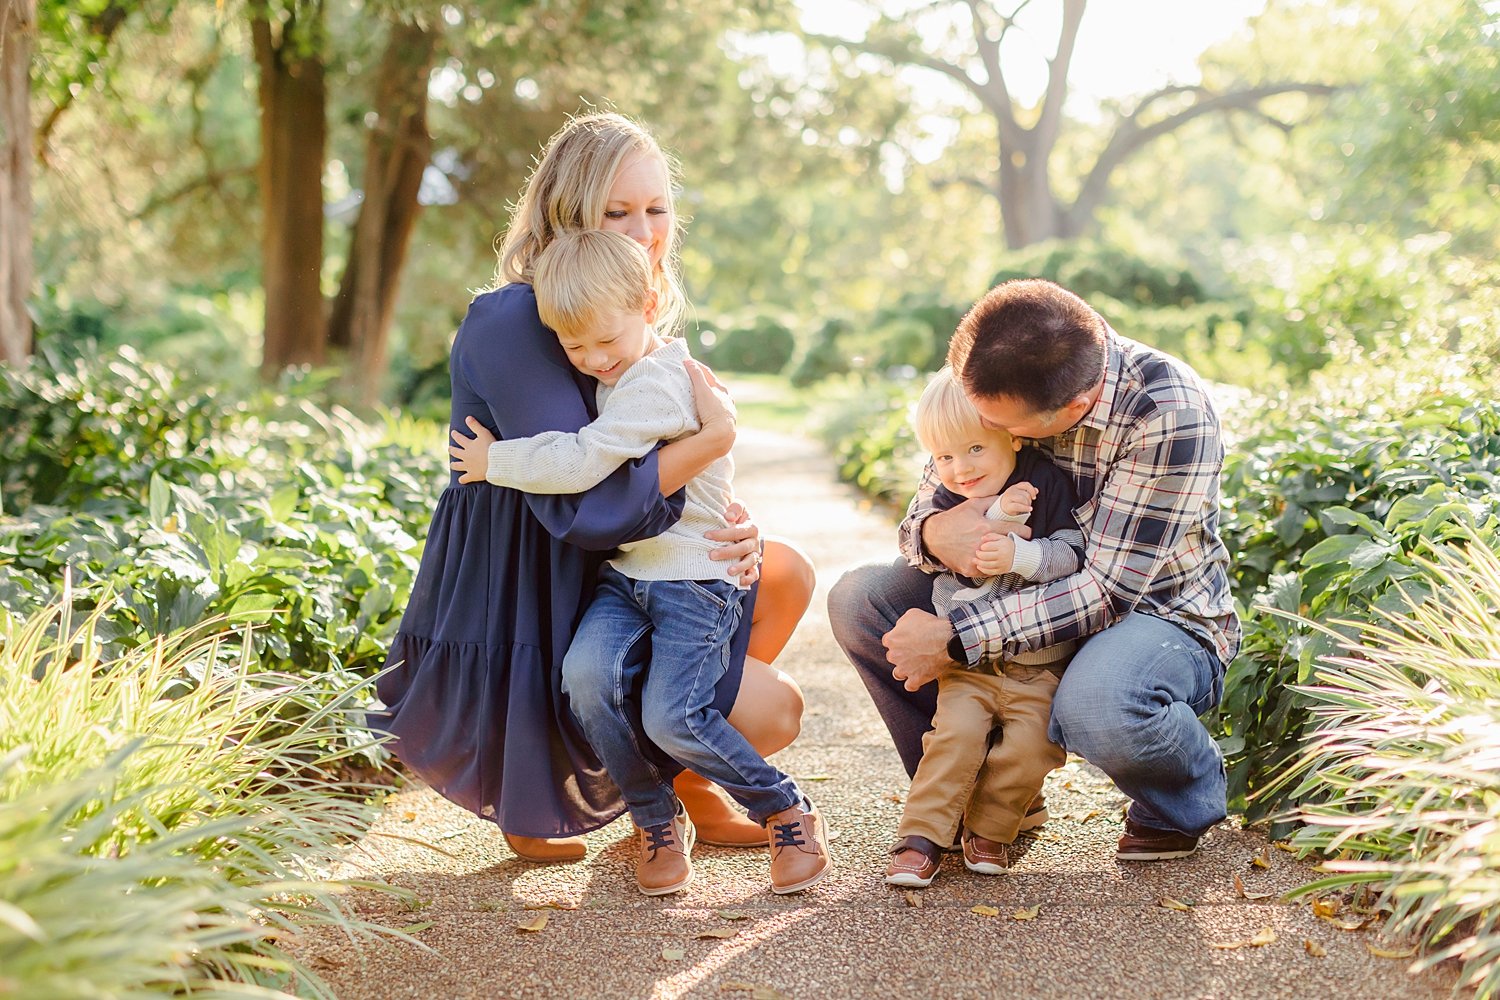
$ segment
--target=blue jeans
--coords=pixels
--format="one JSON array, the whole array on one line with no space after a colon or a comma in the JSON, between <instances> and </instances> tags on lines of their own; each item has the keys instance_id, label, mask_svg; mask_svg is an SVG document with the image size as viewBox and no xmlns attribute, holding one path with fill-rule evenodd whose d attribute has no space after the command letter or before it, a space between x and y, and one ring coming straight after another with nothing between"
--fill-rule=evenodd
<instances>
[{"instance_id":1,"label":"blue jeans","mask_svg":"<svg viewBox=\"0 0 1500 1000\"><path fill-rule=\"evenodd\" d=\"M594 595L564 659L561 685L583 730L624 797L635 822L642 828L669 822L679 809L670 779L643 752L636 727L673 759L724 788L758 823L802 800L792 779L767 763L712 705L716 683L727 669L730 642L738 626L745 592L724 581L634 581L606 565ZM629 655L633 646L649 633L651 646L649 662Z\"/></svg>"},{"instance_id":2,"label":"blue jeans","mask_svg":"<svg viewBox=\"0 0 1500 1000\"><path fill-rule=\"evenodd\" d=\"M1145 826L1195 835L1227 816L1226 781L1221 752L1197 716L1215 706L1222 694L1224 668L1215 655L1182 628L1144 613L1130 613L1116 624L1086 639L1063 675L1053 701L1048 737L1102 770L1131 801L1130 819ZM910 693L892 675L881 640L905 611L916 608L932 612L930 576L899 561L865 566L846 572L829 594L829 614L832 631L868 690L889 731L908 773L914 774L936 704L936 683Z\"/></svg>"}]
</instances>

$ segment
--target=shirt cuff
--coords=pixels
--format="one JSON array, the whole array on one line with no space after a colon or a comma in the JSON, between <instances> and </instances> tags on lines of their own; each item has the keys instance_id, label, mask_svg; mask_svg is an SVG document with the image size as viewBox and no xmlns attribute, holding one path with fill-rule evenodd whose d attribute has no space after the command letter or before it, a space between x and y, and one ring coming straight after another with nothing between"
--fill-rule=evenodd
<instances>
[{"instance_id":1,"label":"shirt cuff","mask_svg":"<svg viewBox=\"0 0 1500 1000\"><path fill-rule=\"evenodd\" d=\"M1030 513L1016 514L1011 514L1004 511L1002 507L1003 500L998 497L987 510L985 516L986 520L1015 523L1025 523Z\"/></svg>"},{"instance_id":2,"label":"shirt cuff","mask_svg":"<svg viewBox=\"0 0 1500 1000\"><path fill-rule=\"evenodd\" d=\"M504 448L499 440L491 444L487 450L487 465L485 477L486 481L496 486L509 486L513 480L506 479L506 458L508 449Z\"/></svg>"},{"instance_id":3,"label":"shirt cuff","mask_svg":"<svg viewBox=\"0 0 1500 1000\"><path fill-rule=\"evenodd\" d=\"M1041 565L1043 553L1043 548L1036 540L1022 539L1013 534L1011 537L1015 548L1011 571L1020 575L1023 579L1030 580L1034 579Z\"/></svg>"}]
</instances>

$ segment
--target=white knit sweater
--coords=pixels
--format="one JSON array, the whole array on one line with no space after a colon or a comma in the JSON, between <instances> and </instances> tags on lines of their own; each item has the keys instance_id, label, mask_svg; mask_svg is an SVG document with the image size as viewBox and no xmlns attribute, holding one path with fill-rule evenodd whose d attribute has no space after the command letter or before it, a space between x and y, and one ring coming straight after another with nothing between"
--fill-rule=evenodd
<instances>
[{"instance_id":1,"label":"white knit sweater","mask_svg":"<svg viewBox=\"0 0 1500 1000\"><path fill-rule=\"evenodd\" d=\"M604 479L624 462L647 454L658 441L681 438L700 430L684 361L690 357L685 341L677 337L631 365L613 387L600 384L597 390L599 417L576 433L549 431L530 437L497 441L489 447L487 481L536 494L568 494L584 492ZM610 564L628 578L643 580L727 580L738 585L738 579L727 574L729 562L709 560L708 553L721 543L702 537L705 531L728 526L725 511L732 498L733 461L727 456L717 460L687 484L684 511L678 522L659 536L622 545Z\"/></svg>"}]
</instances>

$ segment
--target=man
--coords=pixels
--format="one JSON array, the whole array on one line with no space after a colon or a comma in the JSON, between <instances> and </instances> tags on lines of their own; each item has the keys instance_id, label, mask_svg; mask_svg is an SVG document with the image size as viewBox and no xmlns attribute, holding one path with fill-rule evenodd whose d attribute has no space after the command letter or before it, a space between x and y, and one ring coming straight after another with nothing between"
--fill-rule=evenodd
<instances>
[{"instance_id":1,"label":"man","mask_svg":"<svg viewBox=\"0 0 1500 1000\"><path fill-rule=\"evenodd\" d=\"M980 300L960 323L948 359L975 407L988 424L1033 441L1075 482L1082 505L1074 513L1085 535L1086 556L1079 573L977 605L960 605L945 619L932 613L930 573L946 568L973 577L979 545L1008 527L1023 539L1026 529L985 520L986 500L974 500L939 513L931 503L937 480L930 463L899 532L903 561L854 569L837 582L828 600L832 630L866 685L910 774L916 767L935 704L937 675L1074 639L1084 640L1056 690L1048 736L1098 767L1132 800L1116 855L1122 860L1159 860L1192 854L1204 832L1227 815L1223 756L1197 716L1217 704L1241 635L1228 584L1228 554L1219 536L1219 478L1224 452L1219 421L1201 380L1179 360L1117 335L1081 298L1050 282L1030 279L1002 283Z\"/></svg>"}]
</instances>

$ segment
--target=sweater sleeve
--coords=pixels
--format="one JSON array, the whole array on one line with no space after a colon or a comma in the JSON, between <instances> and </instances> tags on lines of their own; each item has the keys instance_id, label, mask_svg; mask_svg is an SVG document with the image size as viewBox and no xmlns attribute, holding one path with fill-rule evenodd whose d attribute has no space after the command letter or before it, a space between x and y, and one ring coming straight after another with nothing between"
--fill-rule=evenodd
<instances>
[{"instance_id":1,"label":"sweater sleeve","mask_svg":"<svg viewBox=\"0 0 1500 1000\"><path fill-rule=\"evenodd\" d=\"M531 436L547 431L576 432L591 421L588 400L554 335L539 322L531 287L514 284L476 299L456 338L451 357L456 394L460 384L483 404L474 415L501 439ZM626 542L659 535L680 518L685 493L662 497L656 455L654 451L621 466L588 492L568 495L524 494L529 509L555 539L587 549L607 550Z\"/></svg>"},{"instance_id":2,"label":"sweater sleeve","mask_svg":"<svg viewBox=\"0 0 1500 1000\"><path fill-rule=\"evenodd\" d=\"M684 409L674 394L647 370L617 388L606 400L598 417L577 432L548 431L533 436L496 441L489 447L486 479L494 485L512 487L536 494L577 494L591 489L627 461L650 453L658 441L671 440L695 428L695 417Z\"/></svg>"}]
</instances>

